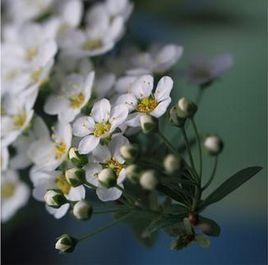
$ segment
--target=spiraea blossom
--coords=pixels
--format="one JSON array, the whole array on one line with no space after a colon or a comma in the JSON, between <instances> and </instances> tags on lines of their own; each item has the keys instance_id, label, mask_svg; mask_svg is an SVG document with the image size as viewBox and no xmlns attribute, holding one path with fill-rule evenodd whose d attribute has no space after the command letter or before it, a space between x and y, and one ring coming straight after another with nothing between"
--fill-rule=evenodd
<instances>
[{"instance_id":1,"label":"spiraea blossom","mask_svg":"<svg viewBox=\"0 0 268 265\"><path fill-rule=\"evenodd\" d=\"M98 175L103 169L108 168L112 170L116 177L116 183L122 187L123 187L122 183L126 177L125 168L125 161L122 156L120 152L120 148L124 145L128 144L129 142L127 138L120 134L115 134L108 145L100 145L92 151L91 163L87 166L86 171L86 177L87 181L97 187L96 192L99 199L103 201L109 201L116 200L121 197L122 191L116 187L112 187L108 188L102 185L101 181L99 181Z\"/></svg>"},{"instance_id":2,"label":"spiraea blossom","mask_svg":"<svg viewBox=\"0 0 268 265\"><path fill-rule=\"evenodd\" d=\"M128 108L124 104L112 106L111 105L108 99L101 99L94 104L91 112L90 116L84 116L79 118L74 122L73 127L73 135L80 137L84 137L79 143L78 149L80 154L87 154L93 151L99 144L101 140L111 136L111 135L126 119L128 115Z\"/></svg>"},{"instance_id":3,"label":"spiraea blossom","mask_svg":"<svg viewBox=\"0 0 268 265\"><path fill-rule=\"evenodd\" d=\"M1 181L1 218L2 222L5 222L9 220L17 211L17 210L26 205L30 195L30 190L28 186L20 180L16 171L10 170L8 170L3 173L2 172Z\"/></svg>"}]
</instances>

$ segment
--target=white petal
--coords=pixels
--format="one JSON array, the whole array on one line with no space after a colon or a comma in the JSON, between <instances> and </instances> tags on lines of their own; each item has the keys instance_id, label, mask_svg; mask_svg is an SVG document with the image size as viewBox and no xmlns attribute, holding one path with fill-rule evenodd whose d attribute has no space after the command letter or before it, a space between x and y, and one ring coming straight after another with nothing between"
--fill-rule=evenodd
<instances>
[{"instance_id":1,"label":"white petal","mask_svg":"<svg viewBox=\"0 0 268 265\"><path fill-rule=\"evenodd\" d=\"M54 96L49 96L46 101L44 105L44 110L47 114L54 115L58 114L63 109L61 108L66 108L67 104L68 106L68 101L67 99L62 97L63 96L58 96L52 95Z\"/></svg>"},{"instance_id":2,"label":"white petal","mask_svg":"<svg viewBox=\"0 0 268 265\"><path fill-rule=\"evenodd\" d=\"M120 125L125 121L128 115L128 109L126 105L120 104L122 105L118 105L112 108L111 112L111 116L109 120L111 124L111 131L112 131Z\"/></svg>"},{"instance_id":3,"label":"white petal","mask_svg":"<svg viewBox=\"0 0 268 265\"><path fill-rule=\"evenodd\" d=\"M88 164L85 170L86 172L86 180L90 183L96 186L100 185L99 184L98 178L97 175L102 169L102 166L98 164L94 163L90 163L89 166Z\"/></svg>"},{"instance_id":4,"label":"white petal","mask_svg":"<svg viewBox=\"0 0 268 265\"><path fill-rule=\"evenodd\" d=\"M135 112L137 113L132 113L128 115L128 118L125 123L127 126L134 127L140 127L140 117L144 114L140 113L139 113Z\"/></svg>"},{"instance_id":5,"label":"white petal","mask_svg":"<svg viewBox=\"0 0 268 265\"><path fill-rule=\"evenodd\" d=\"M109 160L110 158L111 160L111 154L107 146L98 145L93 151L92 154L93 162L105 162Z\"/></svg>"},{"instance_id":6,"label":"white petal","mask_svg":"<svg viewBox=\"0 0 268 265\"><path fill-rule=\"evenodd\" d=\"M153 89L153 83L154 81L152 76L150 75L144 75L138 79L133 85L131 91L138 99L150 96Z\"/></svg>"},{"instance_id":7,"label":"white petal","mask_svg":"<svg viewBox=\"0 0 268 265\"><path fill-rule=\"evenodd\" d=\"M99 143L100 139L95 137L96 136L90 135L85 137L80 141L78 148L79 153L82 154L87 154L94 150Z\"/></svg>"},{"instance_id":8,"label":"white petal","mask_svg":"<svg viewBox=\"0 0 268 265\"><path fill-rule=\"evenodd\" d=\"M102 99L98 101L94 104L94 105L91 112L91 115L95 121L96 122L100 123L102 122L106 122L109 120L111 108L110 102L106 99Z\"/></svg>"},{"instance_id":9,"label":"white petal","mask_svg":"<svg viewBox=\"0 0 268 265\"><path fill-rule=\"evenodd\" d=\"M120 172L117 180L117 184L118 184L122 183L125 179L126 177L126 171L124 167Z\"/></svg>"},{"instance_id":10,"label":"white petal","mask_svg":"<svg viewBox=\"0 0 268 265\"><path fill-rule=\"evenodd\" d=\"M173 80L168 76L163 76L159 81L157 85L156 90L154 94L154 96L158 103L166 99L170 96L170 93L173 87Z\"/></svg>"},{"instance_id":11,"label":"white petal","mask_svg":"<svg viewBox=\"0 0 268 265\"><path fill-rule=\"evenodd\" d=\"M121 134L117 134L115 135L114 135L109 145L109 148L111 152L112 156L112 157L116 158L116 160L121 160L121 155L120 148L124 145L130 144L129 143L128 139ZM121 161L117 161L119 162Z\"/></svg>"},{"instance_id":12,"label":"white petal","mask_svg":"<svg viewBox=\"0 0 268 265\"><path fill-rule=\"evenodd\" d=\"M73 133L74 135L79 137L83 137L92 133L94 129L95 122L94 121L91 117L87 116L84 116L77 119L76 120L73 124Z\"/></svg>"},{"instance_id":13,"label":"white petal","mask_svg":"<svg viewBox=\"0 0 268 265\"><path fill-rule=\"evenodd\" d=\"M67 213L70 206L68 202L67 204L62 205L61 207L57 209L47 206L46 207L46 208L50 214L52 214L56 219L60 219L61 218Z\"/></svg>"},{"instance_id":14,"label":"white petal","mask_svg":"<svg viewBox=\"0 0 268 265\"><path fill-rule=\"evenodd\" d=\"M133 111L136 107L137 103L137 100L135 96L134 95L129 93L130 94L125 94L118 97L118 99L117 99L115 104L117 105L124 104L128 107L129 111Z\"/></svg>"},{"instance_id":15,"label":"white petal","mask_svg":"<svg viewBox=\"0 0 268 265\"><path fill-rule=\"evenodd\" d=\"M171 101L171 98L168 98L158 104L158 106L149 114L151 115L157 118L158 118L163 115L166 111Z\"/></svg>"},{"instance_id":16,"label":"white petal","mask_svg":"<svg viewBox=\"0 0 268 265\"><path fill-rule=\"evenodd\" d=\"M119 93L127 93L131 91L131 88L134 83L137 79L137 77L135 76L122 76L124 77L120 77L116 82L115 86L115 90Z\"/></svg>"},{"instance_id":17,"label":"white petal","mask_svg":"<svg viewBox=\"0 0 268 265\"><path fill-rule=\"evenodd\" d=\"M69 192L66 196L67 199L71 201L79 201L85 198L85 190L84 186L81 185L81 186L76 187L72 187Z\"/></svg>"},{"instance_id":18,"label":"white petal","mask_svg":"<svg viewBox=\"0 0 268 265\"><path fill-rule=\"evenodd\" d=\"M98 187L96 191L96 193L99 199L103 201L112 201L116 200L120 198L122 194L122 191L114 187L109 189L102 187Z\"/></svg>"}]
</instances>

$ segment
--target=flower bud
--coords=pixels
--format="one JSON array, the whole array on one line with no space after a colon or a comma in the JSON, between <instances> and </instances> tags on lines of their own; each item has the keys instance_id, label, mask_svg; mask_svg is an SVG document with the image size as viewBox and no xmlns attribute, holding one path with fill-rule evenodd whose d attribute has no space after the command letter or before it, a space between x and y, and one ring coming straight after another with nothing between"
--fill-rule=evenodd
<instances>
[{"instance_id":1,"label":"flower bud","mask_svg":"<svg viewBox=\"0 0 268 265\"><path fill-rule=\"evenodd\" d=\"M169 114L169 118L172 123L176 126L179 127L183 127L185 122L186 118L182 118L178 116L178 111L176 106L173 106L170 110Z\"/></svg>"},{"instance_id":2,"label":"flower bud","mask_svg":"<svg viewBox=\"0 0 268 265\"><path fill-rule=\"evenodd\" d=\"M58 208L60 207L67 202L66 198L64 196L61 191L57 190L55 190L51 189L46 192L44 196L44 199L47 205L54 208Z\"/></svg>"},{"instance_id":3,"label":"flower bud","mask_svg":"<svg viewBox=\"0 0 268 265\"><path fill-rule=\"evenodd\" d=\"M73 210L73 214L77 219L82 220L86 220L90 218L92 214L93 208L92 210L92 206L88 201L84 200L81 200L74 205Z\"/></svg>"},{"instance_id":4,"label":"flower bud","mask_svg":"<svg viewBox=\"0 0 268 265\"><path fill-rule=\"evenodd\" d=\"M115 186L117 182L117 179L115 174L113 170L109 168L106 168L102 170L98 175L99 182L105 187L108 188Z\"/></svg>"},{"instance_id":5,"label":"flower bud","mask_svg":"<svg viewBox=\"0 0 268 265\"><path fill-rule=\"evenodd\" d=\"M189 221L191 225L196 226L199 222L199 218L198 214L197 214L194 212L190 212L188 218Z\"/></svg>"},{"instance_id":6,"label":"flower bud","mask_svg":"<svg viewBox=\"0 0 268 265\"><path fill-rule=\"evenodd\" d=\"M57 241L54 247L62 253L69 253L73 251L77 243L77 241L76 239L72 237L67 234L64 234L57 238Z\"/></svg>"},{"instance_id":7,"label":"flower bud","mask_svg":"<svg viewBox=\"0 0 268 265\"><path fill-rule=\"evenodd\" d=\"M217 136L216 135L212 135L207 137L206 138L204 142L204 146L205 148L209 153L210 154L214 156L215 155L217 155L222 151L223 147L223 143L221 139Z\"/></svg>"},{"instance_id":8,"label":"flower bud","mask_svg":"<svg viewBox=\"0 0 268 265\"><path fill-rule=\"evenodd\" d=\"M128 166L127 166L125 170L126 174L126 176L130 181L135 182L139 179L139 175L140 171L137 165L133 164Z\"/></svg>"},{"instance_id":9,"label":"flower bud","mask_svg":"<svg viewBox=\"0 0 268 265\"><path fill-rule=\"evenodd\" d=\"M172 154L168 154L165 158L163 164L165 169L168 174L171 174L175 172L181 168L182 161L181 158Z\"/></svg>"},{"instance_id":10,"label":"flower bud","mask_svg":"<svg viewBox=\"0 0 268 265\"><path fill-rule=\"evenodd\" d=\"M76 149L78 148L73 147L71 149L70 147L69 154L68 153L69 157L69 158L72 163L76 166L78 167L82 167L88 163L88 159L87 155L79 154L78 150Z\"/></svg>"},{"instance_id":11,"label":"flower bud","mask_svg":"<svg viewBox=\"0 0 268 265\"><path fill-rule=\"evenodd\" d=\"M158 181L153 170L148 170L143 172L140 178L140 184L144 189L149 190L154 190L158 183Z\"/></svg>"},{"instance_id":12,"label":"flower bud","mask_svg":"<svg viewBox=\"0 0 268 265\"><path fill-rule=\"evenodd\" d=\"M83 169L73 168L65 171L65 177L67 181L72 187L76 187L82 184L83 181L85 176L85 171Z\"/></svg>"},{"instance_id":13,"label":"flower bud","mask_svg":"<svg viewBox=\"0 0 268 265\"><path fill-rule=\"evenodd\" d=\"M177 104L177 115L181 118L189 118L193 117L197 110L197 105L191 101L184 97L180 99Z\"/></svg>"},{"instance_id":14,"label":"flower bud","mask_svg":"<svg viewBox=\"0 0 268 265\"><path fill-rule=\"evenodd\" d=\"M154 131L157 127L157 123L155 119L152 116L148 115L142 115L140 118L140 122L143 133L147 134Z\"/></svg>"},{"instance_id":15,"label":"flower bud","mask_svg":"<svg viewBox=\"0 0 268 265\"><path fill-rule=\"evenodd\" d=\"M120 148L120 152L122 156L125 160L134 160L136 158L138 151L136 147L134 145L128 144L129 145L124 145Z\"/></svg>"}]
</instances>

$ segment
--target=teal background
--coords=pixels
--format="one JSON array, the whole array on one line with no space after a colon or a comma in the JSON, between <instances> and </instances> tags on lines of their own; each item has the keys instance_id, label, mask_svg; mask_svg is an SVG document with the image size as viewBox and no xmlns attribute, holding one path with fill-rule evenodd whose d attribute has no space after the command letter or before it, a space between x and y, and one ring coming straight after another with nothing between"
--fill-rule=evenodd
<instances>
[{"instance_id":1,"label":"teal background","mask_svg":"<svg viewBox=\"0 0 268 265\"><path fill-rule=\"evenodd\" d=\"M130 33L146 42L158 41L176 42L184 46L184 55L174 70L176 82L174 97L186 96L194 100L198 92L196 87L190 86L180 79L182 69L187 66L192 55L205 53L212 56L219 53L230 52L234 58L234 67L211 87L206 90L196 118L201 133L216 133L224 139L225 145L224 151L221 155L217 176L210 190L214 188L235 172L250 165L257 165L265 167L262 171L232 194L219 203L212 206L206 211L206 215L220 223L223 235L212 240L211 248L206 251L195 246L179 252L169 251L169 239L162 233L155 247L149 250L138 244L127 227L119 226L80 245L72 255L58 255L53 249L54 239L63 232L80 235L108 221L106 218L97 217L86 223L78 223L70 217L57 221L47 214L41 204L33 202L18 214L22 220L15 225L16 220L3 227L5 241L3 245L4 251L3 260L5 264L146 264L266 264L267 232L266 222L267 218L267 115L267 86L266 81L267 67L266 63L267 57L266 13L267 5L265 0L194 0L190 1L170 0L135 0L136 8L130 22ZM206 157L205 171L208 175L213 164L211 158ZM171 137L177 132L166 128L165 133Z\"/></svg>"}]
</instances>

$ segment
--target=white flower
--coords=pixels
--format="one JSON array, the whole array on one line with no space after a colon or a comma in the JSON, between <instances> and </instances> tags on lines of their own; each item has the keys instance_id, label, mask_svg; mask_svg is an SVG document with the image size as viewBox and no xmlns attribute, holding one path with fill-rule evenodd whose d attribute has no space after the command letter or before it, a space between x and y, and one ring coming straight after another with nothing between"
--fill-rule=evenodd
<instances>
[{"instance_id":1,"label":"white flower","mask_svg":"<svg viewBox=\"0 0 268 265\"><path fill-rule=\"evenodd\" d=\"M96 102L93 106L90 116L84 116L79 118L74 122L73 127L73 134L79 137L83 137L79 144L78 149L80 154L86 154L92 152L99 144L101 139L106 138L113 133L114 130L123 123L126 119L128 114L128 108L124 105L115 105L112 109L110 103L107 99L103 99Z\"/></svg>"},{"instance_id":2,"label":"white flower","mask_svg":"<svg viewBox=\"0 0 268 265\"><path fill-rule=\"evenodd\" d=\"M36 99L38 91L36 87L31 87L16 96L10 94L6 94L2 102L2 113L1 117L2 127L1 135L2 145L6 146L15 141L18 136L26 129L30 122L32 118L33 114L33 109L32 109Z\"/></svg>"},{"instance_id":3,"label":"white flower","mask_svg":"<svg viewBox=\"0 0 268 265\"><path fill-rule=\"evenodd\" d=\"M119 16L123 17L124 21L126 21L129 17L131 14L133 10L133 3L132 3L128 0L106 0L105 5L110 16L112 17Z\"/></svg>"},{"instance_id":4,"label":"white flower","mask_svg":"<svg viewBox=\"0 0 268 265\"><path fill-rule=\"evenodd\" d=\"M125 169L125 164L124 166L125 161L121 155L120 148L124 145L129 144L128 139L120 134L118 134L113 136L111 141L108 146L104 146L100 145L93 151L92 156L92 163L87 166L86 171L86 177L87 181L97 187L96 193L100 200L104 201L108 201L117 200L122 195L122 191L115 187L106 188L101 184L99 180L98 175L103 169L108 168L112 170L115 175L117 179L117 185L123 186L122 182L123 182L126 176Z\"/></svg>"},{"instance_id":5,"label":"white flower","mask_svg":"<svg viewBox=\"0 0 268 265\"><path fill-rule=\"evenodd\" d=\"M139 53L134 55L131 59L133 66L138 69L135 69L127 72L130 73L138 73L142 74L147 73L164 73L168 71L173 65L175 65L182 55L184 49L180 46L172 44L167 44L163 46L158 46L152 47L150 51L149 52Z\"/></svg>"},{"instance_id":6,"label":"white flower","mask_svg":"<svg viewBox=\"0 0 268 265\"><path fill-rule=\"evenodd\" d=\"M225 72L231 68L233 64L233 60L231 55L229 54L222 54L215 57L210 60L203 57L196 58L191 64L189 68L186 73L187 78L189 83L193 84L194 85L204 85L208 84L225 73Z\"/></svg>"},{"instance_id":7,"label":"white flower","mask_svg":"<svg viewBox=\"0 0 268 265\"><path fill-rule=\"evenodd\" d=\"M14 216L17 211L17 210L26 205L27 202L30 195L30 191L27 185L20 181L20 180L16 171L10 170L8 170L1 174L3 174L1 180L1 207L2 205L1 214L1 220L4 222L8 221L12 216Z\"/></svg>"},{"instance_id":8,"label":"white flower","mask_svg":"<svg viewBox=\"0 0 268 265\"><path fill-rule=\"evenodd\" d=\"M147 114L157 118L163 115L166 111L171 101L170 94L173 87L173 81L170 77L166 76L162 77L158 83L154 93L153 90L153 77L150 75L145 75L141 77L132 85L130 93L124 94L119 97L116 103L119 104L126 104L128 107L130 112L132 112L128 117L127 122L126 120L125 125L132 127L140 127L140 117Z\"/></svg>"},{"instance_id":9,"label":"white flower","mask_svg":"<svg viewBox=\"0 0 268 265\"><path fill-rule=\"evenodd\" d=\"M34 187L33 192L33 196L36 200L40 201L44 201L44 197L48 189L57 189L61 191L64 195L67 200L74 201L79 201L85 198L85 189L83 186L73 187L68 183L63 172L57 171L52 171L40 170L37 168L32 168L30 173L30 177ZM70 206L68 202L59 208L54 208L47 206L47 210L56 218L58 219L64 216L67 212Z\"/></svg>"},{"instance_id":10,"label":"white flower","mask_svg":"<svg viewBox=\"0 0 268 265\"><path fill-rule=\"evenodd\" d=\"M57 94L53 94L49 96L44 106L44 111L51 115L58 115L58 118L60 121L69 122L73 121L75 117L79 114L81 110L87 103L90 98L94 79L94 72L90 72L86 77L86 78L78 74L74 74L67 76L62 85L61 90Z\"/></svg>"},{"instance_id":11,"label":"white flower","mask_svg":"<svg viewBox=\"0 0 268 265\"><path fill-rule=\"evenodd\" d=\"M68 151L71 145L72 135L71 128L70 124L62 122L58 122L51 137L49 134L44 135L37 140L33 142L30 146L28 150L28 155L32 161L37 167L48 170L52 170L57 168L66 158L68 154Z\"/></svg>"},{"instance_id":12,"label":"white flower","mask_svg":"<svg viewBox=\"0 0 268 265\"><path fill-rule=\"evenodd\" d=\"M6 170L8 168L9 160L9 152L7 147L2 145L1 148L1 160L0 164L1 172Z\"/></svg>"}]
</instances>

